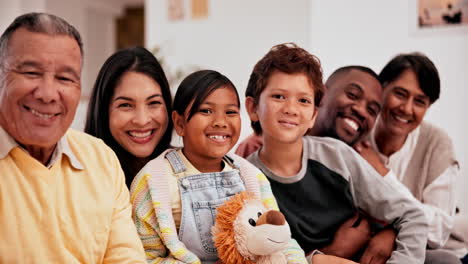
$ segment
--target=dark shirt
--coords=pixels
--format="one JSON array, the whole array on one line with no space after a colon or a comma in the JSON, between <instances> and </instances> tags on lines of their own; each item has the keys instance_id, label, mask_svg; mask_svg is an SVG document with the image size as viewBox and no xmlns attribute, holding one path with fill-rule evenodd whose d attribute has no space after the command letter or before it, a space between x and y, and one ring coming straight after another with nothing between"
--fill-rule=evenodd
<instances>
[{"instance_id":1,"label":"dark shirt","mask_svg":"<svg viewBox=\"0 0 468 264\"><path fill-rule=\"evenodd\" d=\"M285 184L270 179L272 190L277 200L280 211L284 214L290 226L293 237L306 252L325 246L332 242L335 232L344 221L352 216L355 210L353 204L348 182L343 177L332 171L317 161L312 160L308 160L307 165L307 171L303 178L297 182Z\"/></svg>"}]
</instances>

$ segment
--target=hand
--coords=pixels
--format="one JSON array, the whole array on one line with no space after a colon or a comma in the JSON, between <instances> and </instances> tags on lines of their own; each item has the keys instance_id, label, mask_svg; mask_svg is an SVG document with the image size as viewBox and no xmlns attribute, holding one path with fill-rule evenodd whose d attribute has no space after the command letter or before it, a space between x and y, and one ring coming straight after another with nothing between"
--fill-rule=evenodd
<instances>
[{"instance_id":1,"label":"hand","mask_svg":"<svg viewBox=\"0 0 468 264\"><path fill-rule=\"evenodd\" d=\"M370 142L366 140L363 140L363 141L356 143L353 147L370 165L374 167L378 173L382 176L385 176L388 172L390 170L388 170L376 151L372 149Z\"/></svg>"},{"instance_id":2,"label":"hand","mask_svg":"<svg viewBox=\"0 0 468 264\"><path fill-rule=\"evenodd\" d=\"M315 264L358 264L356 262L342 258L334 256L321 254L316 254L312 256L312 263Z\"/></svg>"},{"instance_id":3,"label":"hand","mask_svg":"<svg viewBox=\"0 0 468 264\"><path fill-rule=\"evenodd\" d=\"M395 241L397 234L395 230L391 228L388 228L381 231L374 236L370 241L363 255L360 260L360 264L385 264L390 257L392 253L395 248Z\"/></svg>"},{"instance_id":4,"label":"hand","mask_svg":"<svg viewBox=\"0 0 468 264\"><path fill-rule=\"evenodd\" d=\"M368 220L358 213L356 213L353 217L347 220L339 227L334 236L332 243L319 250L326 254L332 255L344 258L351 258L363 248L369 241L371 237L371 232Z\"/></svg>"}]
</instances>

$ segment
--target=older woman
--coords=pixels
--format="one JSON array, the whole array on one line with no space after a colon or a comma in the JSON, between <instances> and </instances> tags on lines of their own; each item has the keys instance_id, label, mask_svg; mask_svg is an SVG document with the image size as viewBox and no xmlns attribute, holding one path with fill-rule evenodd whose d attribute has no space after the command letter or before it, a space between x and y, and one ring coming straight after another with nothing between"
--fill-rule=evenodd
<instances>
[{"instance_id":1,"label":"older woman","mask_svg":"<svg viewBox=\"0 0 468 264\"><path fill-rule=\"evenodd\" d=\"M440 81L438 72L432 61L422 53L410 53L396 56L385 66L379 75L379 79L384 89L384 97L383 106L380 117L370 135L370 147L376 152L371 152L362 145L356 148L388 181L396 181L405 192L410 192L421 204L429 224L428 243L425 263L460 263L459 259L451 252L437 249L443 247L447 242L454 226L455 204L455 181L459 173L459 165L457 161L451 140L443 130L423 120L427 110L439 98L440 90Z\"/></svg>"}]
</instances>

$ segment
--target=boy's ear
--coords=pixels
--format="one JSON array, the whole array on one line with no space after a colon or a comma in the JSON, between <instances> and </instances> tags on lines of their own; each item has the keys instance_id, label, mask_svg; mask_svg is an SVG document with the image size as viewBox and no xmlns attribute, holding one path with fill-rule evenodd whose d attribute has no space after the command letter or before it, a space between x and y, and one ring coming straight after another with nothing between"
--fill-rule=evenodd
<instances>
[{"instance_id":1,"label":"boy's ear","mask_svg":"<svg viewBox=\"0 0 468 264\"><path fill-rule=\"evenodd\" d=\"M173 111L172 114L172 118L174 126L175 129L177 134L182 137L183 135L184 137L184 126L185 122L184 121L184 117L180 115L175 111Z\"/></svg>"},{"instance_id":2,"label":"boy's ear","mask_svg":"<svg viewBox=\"0 0 468 264\"><path fill-rule=\"evenodd\" d=\"M314 112L311 120L310 121L309 126L308 124L308 129L311 129L314 125L318 114L318 110L319 111L317 107L314 107Z\"/></svg>"},{"instance_id":3,"label":"boy's ear","mask_svg":"<svg viewBox=\"0 0 468 264\"><path fill-rule=\"evenodd\" d=\"M256 111L256 107L255 102L253 97L249 96L247 96L245 100L245 106L249 116L250 120L254 122L259 121L258 115L257 115Z\"/></svg>"}]
</instances>

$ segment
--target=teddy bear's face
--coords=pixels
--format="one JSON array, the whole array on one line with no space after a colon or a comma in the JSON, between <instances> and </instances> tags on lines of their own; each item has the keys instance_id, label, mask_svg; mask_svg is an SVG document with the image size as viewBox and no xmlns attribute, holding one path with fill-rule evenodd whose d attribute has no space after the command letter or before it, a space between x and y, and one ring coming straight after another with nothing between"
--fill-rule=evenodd
<instances>
[{"instance_id":1,"label":"teddy bear's face","mask_svg":"<svg viewBox=\"0 0 468 264\"><path fill-rule=\"evenodd\" d=\"M235 237L237 245L251 254L261 256L270 255L285 248L291 237L291 234L289 226L284 217L279 211L267 210L259 200L247 200L237 217L234 224Z\"/></svg>"}]
</instances>

